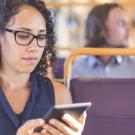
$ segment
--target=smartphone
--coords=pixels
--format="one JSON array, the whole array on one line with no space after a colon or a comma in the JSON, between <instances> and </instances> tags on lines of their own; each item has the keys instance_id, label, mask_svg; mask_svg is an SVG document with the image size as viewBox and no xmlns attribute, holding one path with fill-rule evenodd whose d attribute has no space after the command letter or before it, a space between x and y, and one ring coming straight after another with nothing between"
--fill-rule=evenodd
<instances>
[{"instance_id":1,"label":"smartphone","mask_svg":"<svg viewBox=\"0 0 135 135\"><path fill-rule=\"evenodd\" d=\"M71 115L75 118L77 119L78 118L82 115L84 111L88 110L92 104L91 102L85 102L83 103L75 103L71 104L57 105L52 106L47 113L48 114L45 114L43 118L45 121L46 122L47 122L52 118L58 119L58 120L62 121L61 117L62 117L63 114L67 113ZM42 129L43 128L38 128L33 131L37 132L40 132Z\"/></svg>"},{"instance_id":2,"label":"smartphone","mask_svg":"<svg viewBox=\"0 0 135 135\"><path fill-rule=\"evenodd\" d=\"M71 114L69 115L73 115L72 116L77 118L77 117L81 116L81 114L91 106L91 102L86 102L84 103L78 103L70 104L60 105L56 105L50 108L50 109L47 114L45 114L43 118L45 121L46 122L48 122L51 118L55 118L59 120L61 120L62 115L66 113Z\"/></svg>"}]
</instances>

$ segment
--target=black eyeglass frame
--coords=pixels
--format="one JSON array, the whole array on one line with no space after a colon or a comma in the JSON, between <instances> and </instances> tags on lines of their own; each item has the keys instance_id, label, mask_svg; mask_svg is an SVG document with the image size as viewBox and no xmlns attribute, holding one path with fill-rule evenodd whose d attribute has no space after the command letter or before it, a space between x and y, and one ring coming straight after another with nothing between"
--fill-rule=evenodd
<instances>
[{"instance_id":1,"label":"black eyeglass frame","mask_svg":"<svg viewBox=\"0 0 135 135\"><path fill-rule=\"evenodd\" d=\"M36 39L38 47L46 47L46 45L44 46L39 45L38 41L38 37L41 36L45 36L46 41L47 39L49 36L50 35L45 35L41 34L39 35L35 35L31 33L25 31L17 30L7 29L6 27L5 31L12 33L14 36L16 43L23 46L27 46L31 44L34 39ZM34 37L26 44L22 44L18 43L16 39L16 35L18 32L23 32L31 35Z\"/></svg>"}]
</instances>

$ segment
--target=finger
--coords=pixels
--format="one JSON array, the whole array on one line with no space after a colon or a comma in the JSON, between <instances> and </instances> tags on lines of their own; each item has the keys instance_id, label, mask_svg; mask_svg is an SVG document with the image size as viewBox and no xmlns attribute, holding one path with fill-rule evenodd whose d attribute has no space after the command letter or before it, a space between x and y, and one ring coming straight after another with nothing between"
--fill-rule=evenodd
<instances>
[{"instance_id":1,"label":"finger","mask_svg":"<svg viewBox=\"0 0 135 135\"><path fill-rule=\"evenodd\" d=\"M81 116L79 119L79 122L83 124L84 126L85 124L87 115L86 110Z\"/></svg>"},{"instance_id":2,"label":"finger","mask_svg":"<svg viewBox=\"0 0 135 135\"><path fill-rule=\"evenodd\" d=\"M62 120L66 122L70 127L76 131L82 131L84 126L84 125L77 120L72 116L68 114L64 114L62 117Z\"/></svg>"},{"instance_id":3,"label":"finger","mask_svg":"<svg viewBox=\"0 0 135 135\"><path fill-rule=\"evenodd\" d=\"M47 131L48 132L52 135L64 135L61 131L54 127L48 124L47 123L44 127Z\"/></svg>"},{"instance_id":4,"label":"finger","mask_svg":"<svg viewBox=\"0 0 135 135\"><path fill-rule=\"evenodd\" d=\"M27 135L28 133L28 135L32 133L34 131L32 130L38 127L43 126L44 122L44 120L40 119L32 119L34 120L30 120L25 123L18 129L17 134L18 135L23 135L23 134Z\"/></svg>"},{"instance_id":5,"label":"finger","mask_svg":"<svg viewBox=\"0 0 135 135\"><path fill-rule=\"evenodd\" d=\"M31 135L43 135L40 133L30 133L32 134L28 134ZM26 134L25 133L25 135L26 135Z\"/></svg>"},{"instance_id":6,"label":"finger","mask_svg":"<svg viewBox=\"0 0 135 135\"><path fill-rule=\"evenodd\" d=\"M63 133L67 135L71 135L75 134L74 130L72 129L62 122L60 122L60 121L56 119L53 119L49 121L49 125L50 124L55 127L57 128L55 129L57 129Z\"/></svg>"},{"instance_id":7,"label":"finger","mask_svg":"<svg viewBox=\"0 0 135 135\"><path fill-rule=\"evenodd\" d=\"M42 130L41 133L43 135L52 135L46 130Z\"/></svg>"},{"instance_id":8,"label":"finger","mask_svg":"<svg viewBox=\"0 0 135 135\"><path fill-rule=\"evenodd\" d=\"M44 123L45 123L43 119L33 119L28 121L21 127L25 130L27 130L30 129L28 130L33 129L44 125Z\"/></svg>"}]
</instances>

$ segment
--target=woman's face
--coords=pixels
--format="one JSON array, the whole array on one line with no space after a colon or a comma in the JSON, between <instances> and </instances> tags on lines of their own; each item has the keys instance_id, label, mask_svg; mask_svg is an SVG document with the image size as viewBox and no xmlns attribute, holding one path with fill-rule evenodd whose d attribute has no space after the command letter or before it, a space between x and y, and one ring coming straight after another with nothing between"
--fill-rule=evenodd
<instances>
[{"instance_id":1,"label":"woman's face","mask_svg":"<svg viewBox=\"0 0 135 135\"><path fill-rule=\"evenodd\" d=\"M118 8L114 8L109 12L107 22L106 20L106 25L107 29L106 36L107 42L110 43L108 44L113 46L116 47L123 47L127 46L128 42L129 30L128 19L125 15L124 11L121 8L117 7Z\"/></svg>"},{"instance_id":2,"label":"woman's face","mask_svg":"<svg viewBox=\"0 0 135 135\"><path fill-rule=\"evenodd\" d=\"M16 72L28 73L32 72L40 60L44 50L44 47L39 47L37 44L37 42L35 38L28 46L19 45L15 40L14 34L10 32L6 31L5 31L4 35L1 38L1 58L2 68L4 69L8 69L13 70ZM30 33L34 35L45 35L46 33L46 28L45 21L41 13L36 9L30 6L24 5L26 6L23 6L18 14L12 18L8 24L7 28L12 30L16 30L23 31ZM28 37L27 33L23 34L18 35L19 38L26 40Z\"/></svg>"}]
</instances>

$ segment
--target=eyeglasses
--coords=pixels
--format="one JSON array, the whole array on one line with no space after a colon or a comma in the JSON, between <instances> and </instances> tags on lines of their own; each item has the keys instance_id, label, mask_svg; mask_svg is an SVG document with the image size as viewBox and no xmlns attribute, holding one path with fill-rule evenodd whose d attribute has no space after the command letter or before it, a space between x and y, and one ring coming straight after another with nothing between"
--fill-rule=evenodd
<instances>
[{"instance_id":1,"label":"eyeglasses","mask_svg":"<svg viewBox=\"0 0 135 135\"><path fill-rule=\"evenodd\" d=\"M48 36L44 34L37 35L37 36L32 34L28 32L17 30L5 29L6 31L11 33L15 35L14 36L16 43L23 46L27 46L31 44L34 39L36 39L37 43L38 46L41 47L45 47L46 45L46 43Z\"/></svg>"}]
</instances>

